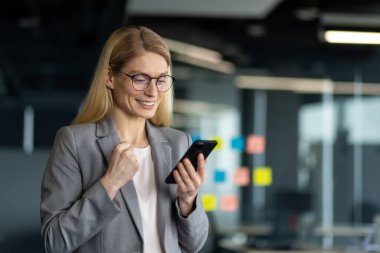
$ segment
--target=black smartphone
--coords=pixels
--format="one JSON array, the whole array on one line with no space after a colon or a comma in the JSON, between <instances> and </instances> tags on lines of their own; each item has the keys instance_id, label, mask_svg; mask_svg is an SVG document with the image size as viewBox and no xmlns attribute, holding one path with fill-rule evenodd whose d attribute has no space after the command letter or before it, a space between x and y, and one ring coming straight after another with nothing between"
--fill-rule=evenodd
<instances>
[{"instance_id":1,"label":"black smartphone","mask_svg":"<svg viewBox=\"0 0 380 253\"><path fill-rule=\"evenodd\" d=\"M205 159L207 158L209 154L210 154L217 144L217 141L213 140L196 140L196 141L192 143L192 144L183 156L176 164L177 164L185 158L188 158L196 170L197 166L197 157L199 153L203 154ZM165 182L169 184L174 184L176 183L174 179L173 173L176 169L176 165L166 179Z\"/></svg>"}]
</instances>

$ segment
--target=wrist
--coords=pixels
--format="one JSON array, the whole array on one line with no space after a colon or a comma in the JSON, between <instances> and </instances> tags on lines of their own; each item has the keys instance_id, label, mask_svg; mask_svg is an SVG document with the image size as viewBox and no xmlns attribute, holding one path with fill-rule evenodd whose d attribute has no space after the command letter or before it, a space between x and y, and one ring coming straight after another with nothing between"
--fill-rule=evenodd
<instances>
[{"instance_id":1,"label":"wrist","mask_svg":"<svg viewBox=\"0 0 380 253\"><path fill-rule=\"evenodd\" d=\"M196 195L193 196L184 198L183 197L179 197L178 200L180 211L182 216L184 217L188 217L195 208L195 201Z\"/></svg>"},{"instance_id":2,"label":"wrist","mask_svg":"<svg viewBox=\"0 0 380 253\"><path fill-rule=\"evenodd\" d=\"M192 196L181 197L181 196L178 198L180 203L185 206L192 206L194 202L195 198L196 195Z\"/></svg>"},{"instance_id":3,"label":"wrist","mask_svg":"<svg viewBox=\"0 0 380 253\"><path fill-rule=\"evenodd\" d=\"M107 174L105 174L100 180L103 186L107 192L110 198L113 199L117 193L120 188L121 187L117 187L114 183L113 184Z\"/></svg>"}]
</instances>

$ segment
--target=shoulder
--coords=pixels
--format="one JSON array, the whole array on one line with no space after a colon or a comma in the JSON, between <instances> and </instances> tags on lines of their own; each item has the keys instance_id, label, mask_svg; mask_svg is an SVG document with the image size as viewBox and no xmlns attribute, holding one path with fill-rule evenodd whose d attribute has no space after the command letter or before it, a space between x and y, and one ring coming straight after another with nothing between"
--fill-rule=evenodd
<instances>
[{"instance_id":1,"label":"shoulder","mask_svg":"<svg viewBox=\"0 0 380 253\"><path fill-rule=\"evenodd\" d=\"M163 135L168 138L188 138L188 134L187 133L180 130L168 127L159 127Z\"/></svg>"},{"instance_id":2,"label":"shoulder","mask_svg":"<svg viewBox=\"0 0 380 253\"><path fill-rule=\"evenodd\" d=\"M85 123L81 124L76 124L63 127L70 131L74 133L79 134L87 132L94 132L96 127L96 123Z\"/></svg>"},{"instance_id":3,"label":"shoulder","mask_svg":"<svg viewBox=\"0 0 380 253\"><path fill-rule=\"evenodd\" d=\"M79 139L88 138L91 136L95 136L96 123L86 123L84 124L78 124L65 126L60 128L57 132L56 136L56 140L67 139L75 139L75 140Z\"/></svg>"},{"instance_id":4,"label":"shoulder","mask_svg":"<svg viewBox=\"0 0 380 253\"><path fill-rule=\"evenodd\" d=\"M183 131L169 127L165 127L157 126L152 125L156 132L159 132L162 137L170 143L175 143L179 144L180 143L185 145L188 147L191 143L191 139L189 134Z\"/></svg>"}]
</instances>

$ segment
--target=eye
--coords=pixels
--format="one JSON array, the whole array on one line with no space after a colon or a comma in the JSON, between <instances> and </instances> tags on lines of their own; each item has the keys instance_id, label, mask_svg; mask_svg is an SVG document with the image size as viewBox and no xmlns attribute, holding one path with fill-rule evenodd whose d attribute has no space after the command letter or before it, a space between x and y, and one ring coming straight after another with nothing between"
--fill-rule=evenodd
<instances>
[{"instance_id":1,"label":"eye","mask_svg":"<svg viewBox=\"0 0 380 253\"><path fill-rule=\"evenodd\" d=\"M133 79L136 84L144 84L149 83L150 79L149 77L143 74L137 74L139 75L135 75Z\"/></svg>"},{"instance_id":2,"label":"eye","mask_svg":"<svg viewBox=\"0 0 380 253\"><path fill-rule=\"evenodd\" d=\"M158 84L162 84L160 85L167 83L168 79L167 76L163 76L158 79Z\"/></svg>"}]
</instances>

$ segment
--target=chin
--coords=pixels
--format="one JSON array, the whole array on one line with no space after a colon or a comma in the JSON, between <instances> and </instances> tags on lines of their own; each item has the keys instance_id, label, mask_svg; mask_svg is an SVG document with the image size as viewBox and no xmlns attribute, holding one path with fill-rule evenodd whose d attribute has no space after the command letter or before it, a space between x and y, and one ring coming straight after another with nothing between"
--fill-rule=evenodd
<instances>
[{"instance_id":1,"label":"chin","mask_svg":"<svg viewBox=\"0 0 380 253\"><path fill-rule=\"evenodd\" d=\"M147 119L150 119L154 117L155 113L147 113L149 114L145 113L144 114L140 114L140 117Z\"/></svg>"}]
</instances>

